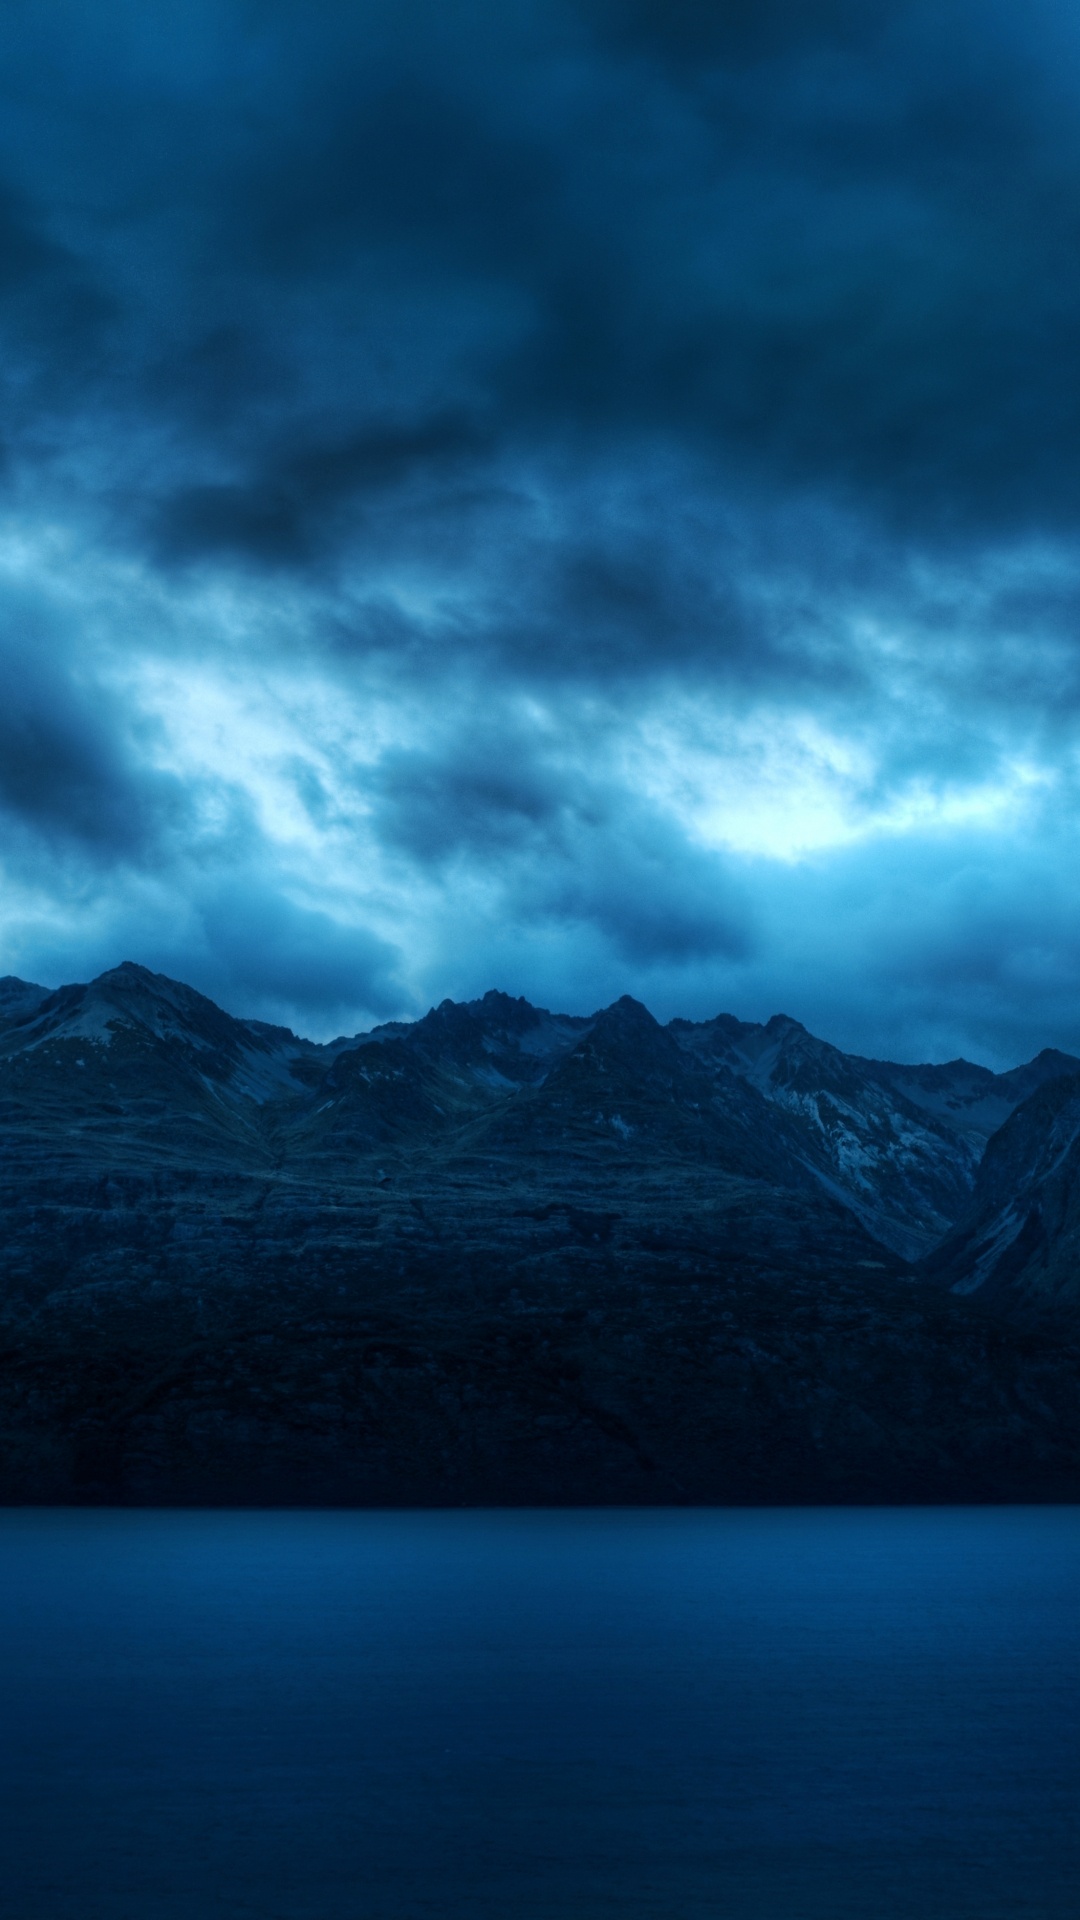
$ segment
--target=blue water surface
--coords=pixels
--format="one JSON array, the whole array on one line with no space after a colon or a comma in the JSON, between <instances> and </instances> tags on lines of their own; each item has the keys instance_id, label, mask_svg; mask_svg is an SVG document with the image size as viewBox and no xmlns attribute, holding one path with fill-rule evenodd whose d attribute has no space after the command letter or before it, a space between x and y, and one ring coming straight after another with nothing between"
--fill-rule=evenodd
<instances>
[{"instance_id":1,"label":"blue water surface","mask_svg":"<svg viewBox=\"0 0 1080 1920\"><path fill-rule=\"evenodd\" d=\"M550 1920L699 1920L1075 1919L1080 1912L1080 1509L443 1514L0 1512L0 1907L24 1920Z\"/></svg>"}]
</instances>

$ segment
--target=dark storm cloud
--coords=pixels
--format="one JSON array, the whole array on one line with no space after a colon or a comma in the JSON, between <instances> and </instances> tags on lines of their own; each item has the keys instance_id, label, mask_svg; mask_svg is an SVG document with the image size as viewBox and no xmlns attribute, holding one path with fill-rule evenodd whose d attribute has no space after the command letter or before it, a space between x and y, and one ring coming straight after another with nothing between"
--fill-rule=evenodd
<instances>
[{"instance_id":1,"label":"dark storm cloud","mask_svg":"<svg viewBox=\"0 0 1080 1920\"><path fill-rule=\"evenodd\" d=\"M349 926L319 910L300 905L255 876L244 877L212 894L200 904L200 916L217 977L229 993L252 996L260 1009L301 1010L323 1022L338 1015L346 1016L360 1005L376 1015L394 1012L402 1003L402 984L396 973L400 957L392 946L361 927Z\"/></svg>"},{"instance_id":2,"label":"dark storm cloud","mask_svg":"<svg viewBox=\"0 0 1080 1920\"><path fill-rule=\"evenodd\" d=\"M730 63L772 60L804 49L855 42L875 35L891 10L879 0L667 0L583 0L582 10L613 46L666 57L690 72L717 62Z\"/></svg>"},{"instance_id":3,"label":"dark storm cloud","mask_svg":"<svg viewBox=\"0 0 1080 1920\"><path fill-rule=\"evenodd\" d=\"M313 72L322 110L318 117L295 119L288 135L247 178L249 192L233 203L231 237L251 264L283 275L337 273L357 250L376 245L396 254L422 245L429 273L466 266L474 271L533 273L537 247L554 246L559 195L558 160L541 137L522 136L499 108L497 71L478 90L461 55L446 74L439 71L438 48L428 63L425 35L413 46L372 62L367 49L354 46L343 73Z\"/></svg>"},{"instance_id":4,"label":"dark storm cloud","mask_svg":"<svg viewBox=\"0 0 1080 1920\"><path fill-rule=\"evenodd\" d=\"M10 823L63 855L76 851L95 863L157 858L163 838L184 828L189 800L181 781L148 767L138 750L123 703L94 684L92 676L82 681L72 657L74 635L54 612L18 595L0 596L0 811Z\"/></svg>"},{"instance_id":5,"label":"dark storm cloud","mask_svg":"<svg viewBox=\"0 0 1080 1920\"><path fill-rule=\"evenodd\" d=\"M452 415L432 418L411 427L403 423L368 426L344 439L320 444L310 441L270 457L256 480L243 484L218 483L184 487L160 506L152 524L158 555L167 560L219 554L270 566L302 563L333 547L341 533L341 513L369 496L403 485L414 475L449 468L478 453L485 442L476 424Z\"/></svg>"},{"instance_id":6,"label":"dark storm cloud","mask_svg":"<svg viewBox=\"0 0 1080 1920\"><path fill-rule=\"evenodd\" d=\"M74 133L24 145L13 257L42 270L50 225L121 312L107 401L171 417L186 435L151 531L181 552L300 559L353 529L346 507L358 492L397 485L410 460L473 464L484 444L518 453L551 440L667 441L703 452L737 486L831 490L927 537L1075 518L1080 394L1073 344L1080 305L1075 101L1061 81L1063 16L993 8L596 5L564 10L329 10L322 25L290 7L193 11L176 77L110 8L57 10L75 45L61 75ZM108 98L123 67L127 114L111 124L72 76L80 50ZM81 219L71 213L75 164L91 172ZM216 423L206 408L215 381L223 397ZM95 195L120 202L102 222ZM259 368L278 374L259 394ZM109 463L124 465L123 432Z\"/></svg>"},{"instance_id":7,"label":"dark storm cloud","mask_svg":"<svg viewBox=\"0 0 1080 1920\"><path fill-rule=\"evenodd\" d=\"M726 507L711 512L682 470L649 476L647 467L632 487L585 484L575 475L541 494L548 477L436 499L425 489L401 497L393 511L369 500L370 519L356 541L380 585L331 602L317 623L318 646L344 666L375 660L413 686L420 676L454 680L464 667L489 698L528 689L550 698L591 688L601 700L632 698L648 684L696 677L696 685L728 694L851 700L871 693L864 665L844 634L833 587L823 576L821 552L839 531L830 524L733 525ZM394 582L439 578L439 591L420 609L394 597Z\"/></svg>"},{"instance_id":8,"label":"dark storm cloud","mask_svg":"<svg viewBox=\"0 0 1080 1920\"><path fill-rule=\"evenodd\" d=\"M568 754L565 743L530 736L523 728L484 731L473 726L433 752L392 752L384 756L373 778L376 829L387 844L407 854L421 871L438 873L450 882L471 876L497 888L503 913L517 923L542 927L560 923L597 931L626 962L636 965L681 964L711 957L746 959L754 947L751 912L720 856L687 845L676 826L657 818L622 784L589 771L589 748Z\"/></svg>"},{"instance_id":9,"label":"dark storm cloud","mask_svg":"<svg viewBox=\"0 0 1080 1920\"><path fill-rule=\"evenodd\" d=\"M597 930L625 965L647 969L721 960L745 962L758 950L752 911L733 885L720 857L688 847L680 834L628 807L600 833L584 835L562 867L554 860L518 890L518 904L529 917Z\"/></svg>"},{"instance_id":10,"label":"dark storm cloud","mask_svg":"<svg viewBox=\"0 0 1080 1920\"><path fill-rule=\"evenodd\" d=\"M0 805L25 872L29 849L154 882L183 934L166 955L143 893L100 924L141 933L138 954L259 1006L394 1009L422 904L462 979L490 985L453 941L522 956L532 940L563 940L562 979L698 983L696 1012L745 981L799 991L831 968L858 984L863 1034L900 1004L915 1022L965 979L989 1035L1028 978L1004 929L1020 923L1020 840L977 868L988 906L964 920L943 879L930 890L938 921L892 953L890 913L911 921L938 854L922 842L894 901L883 875L900 856L850 853L760 883L702 841L699 815L724 838L705 775L694 785L670 742L663 781L641 790L617 750L666 699L682 706L687 762L756 708L815 722L852 793L845 833L917 790L931 798L1067 766L1079 682L1074 542L1080 505L1080 33L1066 8L920 0L370 0L159 0L157 5L24 0L7 10L0 92L0 505L36 562L13 540L12 575L68 569L52 614L24 625L15 594L0 713ZM277 790L275 756L294 763L293 796L323 840L323 871ZM1073 912L1063 898L1042 933L1070 978ZM100 606L77 560L53 561L57 527L101 566ZM1074 791L1048 778L1041 819L1076 814ZM178 769L161 774L145 718L151 708ZM270 719L257 698L275 674L293 678ZM797 812L804 746L784 773Z\"/></svg>"},{"instance_id":11,"label":"dark storm cloud","mask_svg":"<svg viewBox=\"0 0 1080 1920\"><path fill-rule=\"evenodd\" d=\"M384 756L375 776L376 824L382 838L425 864L438 864L461 854L485 856L549 840L572 803L563 775L524 748L521 740L501 735L478 740L474 732L449 751L394 750Z\"/></svg>"},{"instance_id":12,"label":"dark storm cloud","mask_svg":"<svg viewBox=\"0 0 1080 1920\"><path fill-rule=\"evenodd\" d=\"M707 33L701 12L631 12L640 38L568 42L583 67L576 95L559 86L555 60L529 76L504 44L489 67L482 18L473 59L426 67L422 39L372 71L362 59L345 83L315 93L326 114L298 121L287 155L254 171L236 208L238 225L259 240L252 267L287 266L295 277L349 276L365 253L385 270L422 270L429 287L476 303L476 335L460 369L509 446L554 435L675 438L765 484L832 488L900 522L936 532L1074 515L1078 391L1071 348L1080 292L1074 209L1078 167L1071 109L994 10L942 15L916 8L887 9L869 42L829 38L844 10L795 24L794 10L766 10L752 31L748 11L719 9ZM651 36L685 55L675 77L630 58ZM520 320L494 343L484 337L486 314L502 296ZM747 82L743 57L753 46L770 55ZM431 351L422 316L411 344L421 362Z\"/></svg>"},{"instance_id":13,"label":"dark storm cloud","mask_svg":"<svg viewBox=\"0 0 1080 1920\"><path fill-rule=\"evenodd\" d=\"M48 244L34 228L25 208L20 206L10 187L0 184L0 297L7 298L53 274L60 260L59 249Z\"/></svg>"},{"instance_id":14,"label":"dark storm cloud","mask_svg":"<svg viewBox=\"0 0 1080 1920\"><path fill-rule=\"evenodd\" d=\"M7 477L7 450L22 445L28 450L48 440L53 421L70 410L84 408L92 394L114 309L112 296L92 265L48 234L46 217L34 204L33 199L0 176L0 342L3 348L0 387L4 405L2 478Z\"/></svg>"}]
</instances>

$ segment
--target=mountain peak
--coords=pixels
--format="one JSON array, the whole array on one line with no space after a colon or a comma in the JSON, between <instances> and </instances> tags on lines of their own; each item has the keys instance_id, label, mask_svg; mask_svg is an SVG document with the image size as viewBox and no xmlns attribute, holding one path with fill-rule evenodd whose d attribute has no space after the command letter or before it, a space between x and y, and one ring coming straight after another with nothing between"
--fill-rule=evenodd
<instances>
[{"instance_id":1,"label":"mountain peak","mask_svg":"<svg viewBox=\"0 0 1080 1920\"><path fill-rule=\"evenodd\" d=\"M805 1035L808 1031L803 1023L783 1013L774 1013L765 1024L764 1031L770 1034L775 1034L785 1031L793 1031Z\"/></svg>"},{"instance_id":2,"label":"mountain peak","mask_svg":"<svg viewBox=\"0 0 1080 1920\"><path fill-rule=\"evenodd\" d=\"M126 959L115 967L104 971L92 979L83 991L91 996L115 994L142 996L175 1004L179 1000L204 1003L209 1006L215 1004L189 985ZM219 1009L223 1018L233 1018Z\"/></svg>"},{"instance_id":3,"label":"mountain peak","mask_svg":"<svg viewBox=\"0 0 1080 1920\"><path fill-rule=\"evenodd\" d=\"M538 1009L523 996L514 997L498 989L489 989L481 999L468 1003L470 1011L488 1031L520 1039L551 1019L546 1010Z\"/></svg>"},{"instance_id":4,"label":"mountain peak","mask_svg":"<svg viewBox=\"0 0 1080 1920\"><path fill-rule=\"evenodd\" d=\"M639 1001L629 995L624 995L595 1015L592 1025L593 1035L655 1035L664 1031L648 1009Z\"/></svg>"}]
</instances>

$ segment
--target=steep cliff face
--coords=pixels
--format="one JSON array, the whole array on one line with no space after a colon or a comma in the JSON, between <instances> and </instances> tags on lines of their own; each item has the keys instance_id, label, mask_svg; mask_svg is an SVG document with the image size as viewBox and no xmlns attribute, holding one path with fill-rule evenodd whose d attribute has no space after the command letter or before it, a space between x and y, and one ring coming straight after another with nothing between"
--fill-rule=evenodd
<instances>
[{"instance_id":1,"label":"steep cliff face","mask_svg":"<svg viewBox=\"0 0 1080 1920\"><path fill-rule=\"evenodd\" d=\"M969 1209L931 1257L928 1270L958 1294L979 1296L1015 1308L1039 1309L1080 1306L1080 1075L1073 1074L1037 1087L988 1143Z\"/></svg>"},{"instance_id":2,"label":"steep cliff face","mask_svg":"<svg viewBox=\"0 0 1080 1920\"><path fill-rule=\"evenodd\" d=\"M1048 1081L995 1137L975 1185L979 1132L1028 1082L964 1065L916 1070L848 1058L788 1020L660 1024L629 998L589 1018L555 1015L497 993L321 1047L274 1026L234 1019L188 988L129 965L56 994L8 981L0 1001L0 1497L7 1499L679 1500L1072 1497L1080 1496L1080 1353L1071 1333L1009 1328L982 1309L983 1292L950 1297L951 1270L925 1279L905 1255L972 1201L990 1220L997 1194L1037 1193L1043 1225L1068 1221L1073 1082ZM1029 1082L1061 1061L1026 1068Z\"/></svg>"},{"instance_id":3,"label":"steep cliff face","mask_svg":"<svg viewBox=\"0 0 1080 1920\"><path fill-rule=\"evenodd\" d=\"M703 1024L675 1021L670 1029L683 1046L709 1064L738 1076L788 1117L787 1139L825 1187L850 1206L873 1234L909 1260L928 1253L969 1205L986 1140L1033 1087L1064 1071L1080 1071L1080 1062L1048 1051L1026 1066L1003 1076L961 1060L942 1066L908 1067L843 1054L783 1015L757 1026L723 1016Z\"/></svg>"}]
</instances>

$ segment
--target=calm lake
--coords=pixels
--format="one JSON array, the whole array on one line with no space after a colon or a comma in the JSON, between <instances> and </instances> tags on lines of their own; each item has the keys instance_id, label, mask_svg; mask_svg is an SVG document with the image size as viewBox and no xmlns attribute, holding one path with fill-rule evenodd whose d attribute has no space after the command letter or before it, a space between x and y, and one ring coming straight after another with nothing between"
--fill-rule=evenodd
<instances>
[{"instance_id":1,"label":"calm lake","mask_svg":"<svg viewBox=\"0 0 1080 1920\"><path fill-rule=\"evenodd\" d=\"M20 1920L360 1920L718 1916L716 1920L907 1920L1075 1919L1080 1906L1080 1509L426 1514L0 1512L0 1909Z\"/></svg>"}]
</instances>

